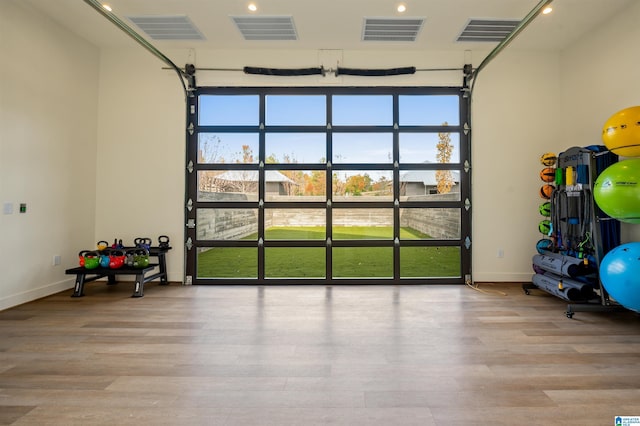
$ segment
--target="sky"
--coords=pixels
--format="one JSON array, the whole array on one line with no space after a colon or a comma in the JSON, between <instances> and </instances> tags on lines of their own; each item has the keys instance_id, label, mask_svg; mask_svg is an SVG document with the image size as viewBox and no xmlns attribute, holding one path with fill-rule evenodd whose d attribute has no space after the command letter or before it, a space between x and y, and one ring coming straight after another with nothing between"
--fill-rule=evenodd
<instances>
[{"instance_id":1,"label":"sky","mask_svg":"<svg viewBox=\"0 0 640 426\"><path fill-rule=\"evenodd\" d=\"M338 126L393 126L393 97L389 95L332 95L331 100L333 135L333 157L331 161L335 163L372 163L379 164L392 163L393 133L341 132ZM297 163L322 163L327 157L324 132L286 133L269 132L269 126L327 126L327 95L267 95L265 112L266 136L266 156L274 155L281 162L287 156ZM436 162L438 133L424 133L402 132L402 126L429 125L459 125L459 97L450 95L399 95L399 123L401 132L399 138L400 161L409 163ZM213 126L259 126L259 95L201 95L200 100L200 125ZM257 164L259 150L258 133L230 133L216 132L200 134L200 149L207 153L206 162L220 162L222 157L226 163L241 159L242 145L248 145L253 153ZM453 150L451 162L459 162L459 135L453 132L451 139Z\"/></svg>"}]
</instances>

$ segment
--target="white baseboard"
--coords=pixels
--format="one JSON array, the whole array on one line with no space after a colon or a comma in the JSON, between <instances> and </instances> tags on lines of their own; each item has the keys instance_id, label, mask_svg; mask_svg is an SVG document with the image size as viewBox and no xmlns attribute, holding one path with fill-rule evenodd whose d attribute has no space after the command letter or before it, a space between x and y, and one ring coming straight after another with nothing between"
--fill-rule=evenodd
<instances>
[{"instance_id":1,"label":"white baseboard","mask_svg":"<svg viewBox=\"0 0 640 426\"><path fill-rule=\"evenodd\" d=\"M16 306L63 291L73 288L75 283L74 279L65 279L65 280L45 285L40 287L4 297L0 299L0 311Z\"/></svg>"},{"instance_id":2,"label":"white baseboard","mask_svg":"<svg viewBox=\"0 0 640 426\"><path fill-rule=\"evenodd\" d=\"M519 273L511 272L513 273L490 272L477 272L472 274L472 280L475 282L530 282L534 273L533 271L529 273Z\"/></svg>"}]
</instances>

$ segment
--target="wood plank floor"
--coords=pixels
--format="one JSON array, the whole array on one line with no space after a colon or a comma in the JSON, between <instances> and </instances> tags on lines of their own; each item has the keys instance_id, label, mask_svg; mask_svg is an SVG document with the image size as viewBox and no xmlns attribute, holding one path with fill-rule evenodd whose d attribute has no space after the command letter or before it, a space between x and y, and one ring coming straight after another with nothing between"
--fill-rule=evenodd
<instances>
[{"instance_id":1,"label":"wood plank floor","mask_svg":"<svg viewBox=\"0 0 640 426\"><path fill-rule=\"evenodd\" d=\"M526 297L517 284L481 285L489 294L463 286L364 286L214 287L147 284L144 298L132 299L130 282L112 286L93 282L85 288L86 298L69 298L72 290L0 312L0 424L31 425L444 425L614 425L614 415L640 416L640 316L630 311L599 313L577 312L572 320L565 317L566 303L537 291Z\"/></svg>"}]
</instances>

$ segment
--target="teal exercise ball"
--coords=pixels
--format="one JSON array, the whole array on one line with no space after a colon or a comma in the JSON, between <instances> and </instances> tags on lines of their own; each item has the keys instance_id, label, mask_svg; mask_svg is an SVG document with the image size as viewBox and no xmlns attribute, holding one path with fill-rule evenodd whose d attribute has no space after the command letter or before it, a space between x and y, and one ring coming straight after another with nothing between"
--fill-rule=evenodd
<instances>
[{"instance_id":1,"label":"teal exercise ball","mask_svg":"<svg viewBox=\"0 0 640 426\"><path fill-rule=\"evenodd\" d=\"M618 162L608 167L598 176L594 185L593 193L595 201L599 208L611 217L627 223L640 223L640 159L630 159Z\"/></svg>"},{"instance_id":2,"label":"teal exercise ball","mask_svg":"<svg viewBox=\"0 0 640 426\"><path fill-rule=\"evenodd\" d=\"M640 242L633 242L620 245L609 252L605 255L601 262L599 271L601 280L604 287L611 297L626 308L640 313Z\"/></svg>"}]
</instances>

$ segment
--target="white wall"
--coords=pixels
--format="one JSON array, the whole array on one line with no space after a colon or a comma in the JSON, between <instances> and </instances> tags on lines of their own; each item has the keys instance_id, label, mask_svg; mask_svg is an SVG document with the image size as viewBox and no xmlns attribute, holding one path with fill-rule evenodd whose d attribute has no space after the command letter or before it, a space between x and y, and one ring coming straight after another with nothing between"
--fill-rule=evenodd
<instances>
[{"instance_id":1,"label":"white wall","mask_svg":"<svg viewBox=\"0 0 640 426\"><path fill-rule=\"evenodd\" d=\"M506 48L479 74L474 90L472 107L473 223L473 278L477 281L530 281L532 273L531 258L535 252L535 244L541 237L537 229L541 217L537 209L543 201L538 193L542 182L539 176L541 155L547 151L557 152L564 144L558 94L560 90L559 69L559 54L533 51L516 52ZM498 250L503 251L503 257L498 257Z\"/></svg>"},{"instance_id":2,"label":"white wall","mask_svg":"<svg viewBox=\"0 0 640 426\"><path fill-rule=\"evenodd\" d=\"M566 142L566 146L598 144L602 145L601 134L603 125L608 118L616 112L627 107L640 105L640 89L638 83L638 70L640 70L640 57L637 52L640 41L640 2L634 2L628 9L563 52L561 64L561 95L563 118L563 138ZM622 232L623 242L640 241L640 225L622 224Z\"/></svg>"},{"instance_id":3,"label":"white wall","mask_svg":"<svg viewBox=\"0 0 640 426\"><path fill-rule=\"evenodd\" d=\"M97 193L95 239L111 242L116 238L123 239L124 245L132 245L135 237L147 237L156 242L159 235L169 235L173 249L167 256L168 279L183 282L183 270L184 220L183 216L185 160L185 99L180 81L175 72L162 69L163 63L140 47L129 49L103 50L101 55L98 146L96 187Z\"/></svg>"},{"instance_id":4,"label":"white wall","mask_svg":"<svg viewBox=\"0 0 640 426\"><path fill-rule=\"evenodd\" d=\"M0 310L71 287L74 281L63 273L66 268L75 266L79 247L94 247L95 200L96 132L99 54L97 49L63 29L46 17L19 1L0 1L0 55L2 62L0 69L0 203L13 205L13 214L0 214ZM18 214L18 203L27 203L27 214ZM60 254L62 265L52 266L52 257Z\"/></svg>"}]
</instances>

